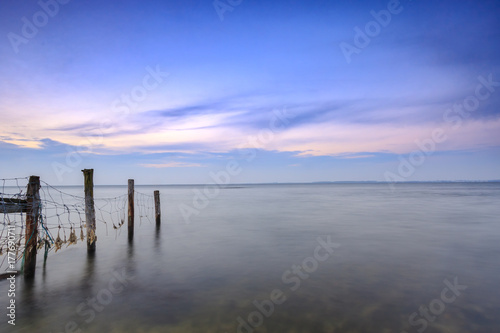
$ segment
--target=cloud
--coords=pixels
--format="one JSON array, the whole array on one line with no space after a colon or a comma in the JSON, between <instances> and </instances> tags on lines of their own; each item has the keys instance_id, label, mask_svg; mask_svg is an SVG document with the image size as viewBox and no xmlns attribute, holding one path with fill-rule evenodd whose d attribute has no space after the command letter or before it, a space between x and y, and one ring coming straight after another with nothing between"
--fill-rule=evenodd
<instances>
[{"instance_id":1,"label":"cloud","mask_svg":"<svg viewBox=\"0 0 500 333\"><path fill-rule=\"evenodd\" d=\"M140 164L140 166L148 168L176 168L195 167L203 167L203 165L197 163L177 162L171 162L169 163L149 164Z\"/></svg>"},{"instance_id":2,"label":"cloud","mask_svg":"<svg viewBox=\"0 0 500 333\"><path fill-rule=\"evenodd\" d=\"M30 119L30 131L23 130L23 119L0 124L1 141L23 148L51 149L51 145L47 145L47 139L68 147L80 147L79 151L100 155L169 153L178 154L194 154L198 155L229 152L243 146L281 152L288 152L302 156L336 156L344 159L367 158L374 153L407 153L415 149L417 140L428 138L434 128L442 127L450 138L438 147L442 150L475 149L487 146L499 146L500 117L492 111L498 103L496 96L482 103L481 107L456 130L442 120L443 114L452 101L462 102L464 98L437 93L433 96L422 96L417 93L408 97L354 98L338 100L329 97L312 101L297 101L285 107L293 116L281 132L274 133L272 139L252 145L249 141L268 129L275 107L266 107L267 101L259 100L260 92L251 104L251 96L222 98L220 102L194 103L175 108L134 113L117 117L104 128L92 113L83 122L81 113L78 118L64 118L54 127L51 120L35 113ZM161 163L144 165L148 167L188 167L182 164ZM482 108L489 111L482 114Z\"/></svg>"},{"instance_id":3,"label":"cloud","mask_svg":"<svg viewBox=\"0 0 500 333\"><path fill-rule=\"evenodd\" d=\"M376 156L372 154L360 154L358 155L356 154L354 155L340 156L340 158L345 159L349 159L366 158L370 158Z\"/></svg>"},{"instance_id":4,"label":"cloud","mask_svg":"<svg viewBox=\"0 0 500 333\"><path fill-rule=\"evenodd\" d=\"M24 138L23 137L19 135L14 135L16 136L0 136L0 142L13 145L22 148L40 149L44 146L42 141L40 140L36 140Z\"/></svg>"},{"instance_id":5,"label":"cloud","mask_svg":"<svg viewBox=\"0 0 500 333\"><path fill-rule=\"evenodd\" d=\"M463 122L460 127L455 129L452 124L434 123L399 126L395 124L340 124L336 123L318 124L308 124L288 130L281 135L266 148L281 151L300 151L299 156L344 156L350 154L364 154L380 152L401 154L408 153L418 148L417 142L431 138L435 129L442 129L447 137L445 141L436 145L436 151L461 150L474 150L486 147L500 147L500 118L488 121L474 120Z\"/></svg>"}]
</instances>

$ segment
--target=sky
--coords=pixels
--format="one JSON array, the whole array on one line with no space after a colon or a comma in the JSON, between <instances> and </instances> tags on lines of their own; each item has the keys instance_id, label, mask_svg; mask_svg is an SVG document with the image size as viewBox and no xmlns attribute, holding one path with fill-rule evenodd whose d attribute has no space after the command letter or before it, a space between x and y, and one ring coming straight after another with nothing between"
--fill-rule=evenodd
<instances>
[{"instance_id":1,"label":"sky","mask_svg":"<svg viewBox=\"0 0 500 333\"><path fill-rule=\"evenodd\" d=\"M483 180L500 179L500 1L393 0L389 1L257 0L109 1L48 0L34 1L9 0L0 2L0 179L36 175L52 185L82 184L82 169L94 168L96 184L126 184L131 177L139 184L178 184L343 181L388 181Z\"/></svg>"}]
</instances>

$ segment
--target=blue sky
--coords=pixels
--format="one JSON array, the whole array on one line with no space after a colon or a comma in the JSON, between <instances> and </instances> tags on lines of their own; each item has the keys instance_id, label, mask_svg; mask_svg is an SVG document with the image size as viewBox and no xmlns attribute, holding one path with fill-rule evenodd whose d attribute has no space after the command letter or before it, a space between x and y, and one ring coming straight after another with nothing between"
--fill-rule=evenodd
<instances>
[{"instance_id":1,"label":"blue sky","mask_svg":"<svg viewBox=\"0 0 500 333\"><path fill-rule=\"evenodd\" d=\"M129 177L141 184L211 183L210 173L223 171L231 160L237 162L241 172L231 176L230 182L291 182L369 180L471 180L500 179L500 26L498 1L265 1L110 1L45 0L37 1L5 1L0 4L0 110L2 121L0 127L0 178L38 175L51 184L82 184L81 168L94 168L98 184L125 184Z\"/></svg>"}]
</instances>

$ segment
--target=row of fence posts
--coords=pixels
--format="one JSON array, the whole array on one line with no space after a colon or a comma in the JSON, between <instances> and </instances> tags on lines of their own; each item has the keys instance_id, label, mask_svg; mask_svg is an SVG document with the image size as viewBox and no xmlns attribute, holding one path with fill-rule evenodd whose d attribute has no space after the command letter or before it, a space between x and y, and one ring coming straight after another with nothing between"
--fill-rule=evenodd
<instances>
[{"instance_id":1,"label":"row of fence posts","mask_svg":"<svg viewBox=\"0 0 500 333\"><path fill-rule=\"evenodd\" d=\"M23 268L25 278L33 278L35 274L38 236L38 224L40 220L41 210L41 201L39 192L40 188L40 177L36 176L30 176L27 190L27 199L25 203L25 208L18 208L19 211L26 212L26 219L24 264ZM94 189L93 179L94 169L86 169L82 171L84 175L85 210L87 238L87 252L91 254L96 252L96 220L93 187ZM134 180L129 178L128 183L128 240L132 242L134 234ZM160 193L157 189L154 193L155 215L156 226L159 227L161 223ZM4 208L5 212L11 211L16 208L9 207Z\"/></svg>"}]
</instances>

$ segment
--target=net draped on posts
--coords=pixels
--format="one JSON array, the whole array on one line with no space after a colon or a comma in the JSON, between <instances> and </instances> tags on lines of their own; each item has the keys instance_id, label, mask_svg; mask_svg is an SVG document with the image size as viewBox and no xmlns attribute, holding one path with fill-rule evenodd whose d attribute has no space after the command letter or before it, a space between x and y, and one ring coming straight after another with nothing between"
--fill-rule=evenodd
<instances>
[{"instance_id":1,"label":"net draped on posts","mask_svg":"<svg viewBox=\"0 0 500 333\"><path fill-rule=\"evenodd\" d=\"M50 252L57 252L62 249L80 242L84 242L87 238L87 230L85 209L86 204L82 189L82 196L72 194L67 192L64 187L55 187L40 179L39 197L37 238L36 247L37 251L43 250L45 261ZM9 256L15 259L16 263L23 260L25 254L26 234L26 222L29 205L27 198L29 177L19 178L0 179L0 275L6 271ZM116 197L100 198L94 198L96 223L104 225L106 237L111 232L115 232L116 236L121 232L121 228L127 220L128 194L124 190L124 194ZM134 191L135 197L136 214L140 226L144 220L150 223L154 220L154 196Z\"/></svg>"}]
</instances>

